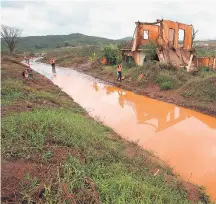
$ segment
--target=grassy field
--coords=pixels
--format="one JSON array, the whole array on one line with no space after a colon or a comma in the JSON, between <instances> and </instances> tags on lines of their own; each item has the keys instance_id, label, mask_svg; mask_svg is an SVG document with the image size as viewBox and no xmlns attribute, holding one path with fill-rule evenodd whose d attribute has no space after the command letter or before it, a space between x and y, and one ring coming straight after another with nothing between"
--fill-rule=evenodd
<instances>
[{"instance_id":1,"label":"grassy field","mask_svg":"<svg viewBox=\"0 0 216 204\"><path fill-rule=\"evenodd\" d=\"M210 203L208 198L197 186L181 181L164 163L147 151L141 149L135 144L124 141L109 128L95 121L79 106L49 80L34 72L33 78L22 80L21 73L25 68L18 63L2 60L2 149L2 201L17 203L98 203L141 203L164 204ZM184 190L186 185L191 187L186 190Z\"/></svg>"},{"instance_id":2,"label":"grassy field","mask_svg":"<svg viewBox=\"0 0 216 204\"><path fill-rule=\"evenodd\" d=\"M203 67L197 71L189 73L184 69L178 70L173 66L157 62L147 62L142 66L137 66L132 62L129 64L123 63L123 75L125 76L125 80L121 84L116 82L116 66L107 65L102 67L100 64L91 63L91 57L92 53L96 53L96 57L101 57L102 48L97 46L89 46L87 47L83 47L71 49L57 49L57 50L48 52L47 58L53 57L56 58L56 64L65 67L71 67L78 70L87 72L89 74L114 84L123 88L161 100L171 102L182 106L191 108L211 115L216 116L216 72ZM137 80L142 73L144 77L140 80ZM82 64L86 64L85 68L84 70ZM49 63L45 58L43 61Z\"/></svg>"}]
</instances>

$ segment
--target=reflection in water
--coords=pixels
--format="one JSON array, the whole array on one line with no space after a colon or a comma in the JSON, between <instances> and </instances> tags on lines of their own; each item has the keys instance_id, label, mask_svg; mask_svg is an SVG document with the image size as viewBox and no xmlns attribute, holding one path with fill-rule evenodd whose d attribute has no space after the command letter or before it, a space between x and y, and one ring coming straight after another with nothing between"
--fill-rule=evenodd
<instances>
[{"instance_id":1,"label":"reflection in water","mask_svg":"<svg viewBox=\"0 0 216 204\"><path fill-rule=\"evenodd\" d=\"M56 78L56 68L54 67L52 67L52 77L53 79Z\"/></svg>"},{"instance_id":2,"label":"reflection in water","mask_svg":"<svg viewBox=\"0 0 216 204\"><path fill-rule=\"evenodd\" d=\"M156 100L143 100L143 96L137 97L136 93L130 92L125 92L122 90L118 88L110 86L104 86L104 90L105 89L107 94L115 93L117 92L118 93L118 97L119 105L123 108L124 108L124 104L126 104L132 107L136 115L136 117L138 121L138 123L143 124L147 124L151 125L156 128L154 129L157 131L161 131L182 121L188 118L192 117L191 111L189 109L179 108L173 105L174 104L168 104L168 102L165 109L164 104L165 103L160 103ZM201 117L202 114L197 114L196 116L199 120L203 121L208 124L210 128L216 128L216 120L206 121L205 117ZM156 119L157 121L157 126L148 123L146 122L151 120L152 119Z\"/></svg>"},{"instance_id":3,"label":"reflection in water","mask_svg":"<svg viewBox=\"0 0 216 204\"><path fill-rule=\"evenodd\" d=\"M100 90L99 89L98 86L96 82L93 82L93 86L96 91Z\"/></svg>"},{"instance_id":4,"label":"reflection in water","mask_svg":"<svg viewBox=\"0 0 216 204\"><path fill-rule=\"evenodd\" d=\"M124 107L124 96L121 90L118 90L119 98L119 104L123 109Z\"/></svg>"},{"instance_id":5,"label":"reflection in water","mask_svg":"<svg viewBox=\"0 0 216 204\"><path fill-rule=\"evenodd\" d=\"M58 75L52 80L67 93L79 104L84 108L89 111L89 114L98 119L116 131L120 135L128 140L137 141L141 147L153 150L161 159L165 161L179 173L184 180L194 182L197 184L205 186L212 199L216 199L216 118L187 109L175 106L175 105L159 101L111 86L100 83L95 79L84 75L75 71L67 69L57 69ZM50 67L42 64L36 64L31 67L49 78L51 72Z\"/></svg>"},{"instance_id":6,"label":"reflection in water","mask_svg":"<svg viewBox=\"0 0 216 204\"><path fill-rule=\"evenodd\" d=\"M52 67L52 77L53 79L56 78L57 74L56 76L56 68L54 67Z\"/></svg>"}]
</instances>

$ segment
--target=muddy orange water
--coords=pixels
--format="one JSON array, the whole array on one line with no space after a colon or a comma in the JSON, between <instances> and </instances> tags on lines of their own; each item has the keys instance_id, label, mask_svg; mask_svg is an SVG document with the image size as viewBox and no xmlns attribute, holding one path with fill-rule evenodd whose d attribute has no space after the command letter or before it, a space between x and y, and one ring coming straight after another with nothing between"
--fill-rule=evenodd
<instances>
[{"instance_id":1,"label":"muddy orange water","mask_svg":"<svg viewBox=\"0 0 216 204\"><path fill-rule=\"evenodd\" d=\"M114 87L84 74L71 70L63 68L57 68L57 75L53 77L51 71L51 67L47 65L39 63L34 63L30 66L35 70L49 78L65 92L70 95L73 99L89 112L90 115L113 129L124 138L135 141L144 148L151 150L174 169L185 181L189 181L201 185L205 187L212 200L216 200L216 118L174 105L156 100Z\"/></svg>"}]
</instances>

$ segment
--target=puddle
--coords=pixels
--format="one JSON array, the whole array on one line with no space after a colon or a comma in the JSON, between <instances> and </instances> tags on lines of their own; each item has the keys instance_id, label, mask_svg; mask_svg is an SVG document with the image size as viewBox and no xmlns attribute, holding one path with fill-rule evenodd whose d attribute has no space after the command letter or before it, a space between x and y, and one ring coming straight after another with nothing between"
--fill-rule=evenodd
<instances>
[{"instance_id":1,"label":"puddle","mask_svg":"<svg viewBox=\"0 0 216 204\"><path fill-rule=\"evenodd\" d=\"M50 66L40 63L34 63L30 66L35 70L49 78L84 108L96 119L101 121L105 124L113 129L124 138L135 141L144 148L154 151L160 158L168 163L185 181L189 181L204 186L213 200L216 199L216 118L171 104L159 101L111 86L94 78L70 69L62 68L56 68L57 75L53 77Z\"/></svg>"}]
</instances>

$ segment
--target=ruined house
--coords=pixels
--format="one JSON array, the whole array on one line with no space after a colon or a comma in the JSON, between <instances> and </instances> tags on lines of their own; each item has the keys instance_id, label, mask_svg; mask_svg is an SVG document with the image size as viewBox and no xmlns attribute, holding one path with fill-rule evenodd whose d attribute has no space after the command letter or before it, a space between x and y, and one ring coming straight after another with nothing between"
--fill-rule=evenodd
<instances>
[{"instance_id":1,"label":"ruined house","mask_svg":"<svg viewBox=\"0 0 216 204\"><path fill-rule=\"evenodd\" d=\"M206 59L197 58L195 54L192 49L193 38L192 32L193 26L185 24L168 20L158 20L155 22L150 23L146 22L136 22L136 27L134 33L133 40L125 45L121 50L123 58L132 57L137 65L143 65L146 57L145 49L142 47L151 42L156 45L155 51L158 61L172 64L178 67L182 66L187 67L188 71L192 68L202 66L207 66L211 68L216 69L215 57L210 58ZM184 40L180 41L180 32L182 36Z\"/></svg>"}]
</instances>

